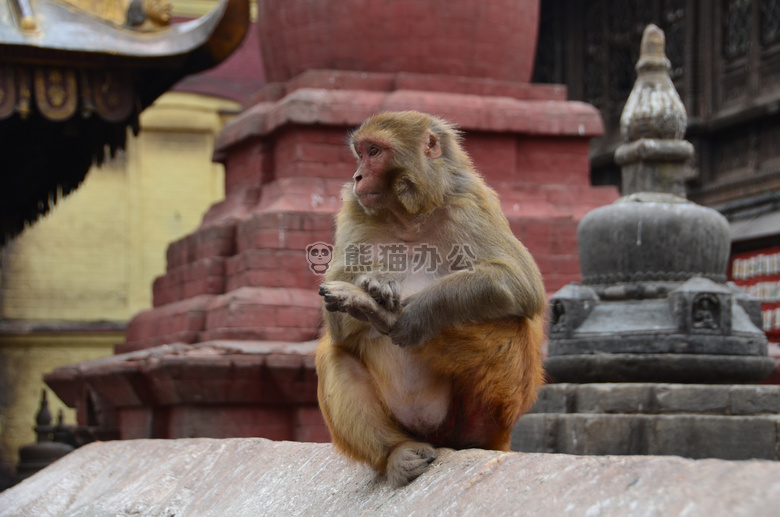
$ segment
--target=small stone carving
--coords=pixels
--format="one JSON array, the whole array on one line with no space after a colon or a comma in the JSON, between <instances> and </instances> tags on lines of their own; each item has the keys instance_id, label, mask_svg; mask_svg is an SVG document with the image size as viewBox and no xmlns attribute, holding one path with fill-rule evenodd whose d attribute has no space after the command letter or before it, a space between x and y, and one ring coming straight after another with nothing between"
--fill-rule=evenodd
<instances>
[{"instance_id":1,"label":"small stone carving","mask_svg":"<svg viewBox=\"0 0 780 517\"><path fill-rule=\"evenodd\" d=\"M719 326L718 322L720 313L720 305L717 299L714 295L708 293L704 293L696 296L693 303L692 310L692 327L698 329L717 329Z\"/></svg>"},{"instance_id":2,"label":"small stone carving","mask_svg":"<svg viewBox=\"0 0 780 517\"><path fill-rule=\"evenodd\" d=\"M552 300L550 307L550 333L556 333L563 332L566 324L566 315L565 306L561 300Z\"/></svg>"}]
</instances>

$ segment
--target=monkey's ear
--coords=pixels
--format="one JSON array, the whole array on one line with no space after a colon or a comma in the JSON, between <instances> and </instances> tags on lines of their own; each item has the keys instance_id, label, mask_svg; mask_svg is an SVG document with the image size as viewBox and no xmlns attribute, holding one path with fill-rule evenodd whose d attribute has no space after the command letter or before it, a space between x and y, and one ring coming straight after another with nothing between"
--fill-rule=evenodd
<instances>
[{"instance_id":1,"label":"monkey's ear","mask_svg":"<svg viewBox=\"0 0 780 517\"><path fill-rule=\"evenodd\" d=\"M435 133L430 130L428 130L426 137L425 150L424 148L425 155L429 158L438 158L442 155L442 151L439 137Z\"/></svg>"}]
</instances>

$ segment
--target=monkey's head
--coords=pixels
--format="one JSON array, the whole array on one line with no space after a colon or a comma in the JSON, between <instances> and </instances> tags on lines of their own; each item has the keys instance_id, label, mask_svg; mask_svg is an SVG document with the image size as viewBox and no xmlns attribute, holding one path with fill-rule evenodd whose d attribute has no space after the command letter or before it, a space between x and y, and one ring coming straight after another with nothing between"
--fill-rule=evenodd
<instances>
[{"instance_id":1,"label":"monkey's head","mask_svg":"<svg viewBox=\"0 0 780 517\"><path fill-rule=\"evenodd\" d=\"M400 208L410 215L425 214L444 205L447 190L453 185L451 176L458 170L471 170L471 161L460 146L460 134L452 124L433 116L413 111L401 112L387 112L372 116L350 135L350 146L358 162L352 190L357 200L367 213L375 214Z\"/></svg>"}]
</instances>

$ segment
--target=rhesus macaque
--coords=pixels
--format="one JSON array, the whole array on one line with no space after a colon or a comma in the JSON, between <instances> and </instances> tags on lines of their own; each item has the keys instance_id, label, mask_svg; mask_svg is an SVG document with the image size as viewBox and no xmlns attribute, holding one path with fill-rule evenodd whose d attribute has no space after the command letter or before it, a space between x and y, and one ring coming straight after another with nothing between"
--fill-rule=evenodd
<instances>
[{"instance_id":1,"label":"rhesus macaque","mask_svg":"<svg viewBox=\"0 0 780 517\"><path fill-rule=\"evenodd\" d=\"M336 447L351 457L368 463L399 487L423 473L436 456L435 447L509 450L512 427L521 414L529 409L543 380L540 346L544 338L545 291L539 270L526 248L514 237L494 191L488 188L460 144L460 133L448 122L419 112L381 113L370 118L350 136L350 145L359 163L352 182L343 190L343 206L338 216L333 259L319 293L324 296L326 329L317 350L318 395L320 407ZM394 264L388 260L388 250L396 252ZM423 250L429 257L420 264Z\"/></svg>"}]
</instances>

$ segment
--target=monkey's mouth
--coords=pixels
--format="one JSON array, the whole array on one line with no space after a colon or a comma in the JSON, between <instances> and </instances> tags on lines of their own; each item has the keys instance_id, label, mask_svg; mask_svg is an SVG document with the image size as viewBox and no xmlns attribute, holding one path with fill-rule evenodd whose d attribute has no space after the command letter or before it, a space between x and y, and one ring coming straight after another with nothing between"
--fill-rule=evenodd
<instances>
[{"instance_id":1,"label":"monkey's mouth","mask_svg":"<svg viewBox=\"0 0 780 517\"><path fill-rule=\"evenodd\" d=\"M381 197L381 193L377 192L359 192L355 191L354 193L358 198L361 204L375 204L380 197Z\"/></svg>"}]
</instances>

